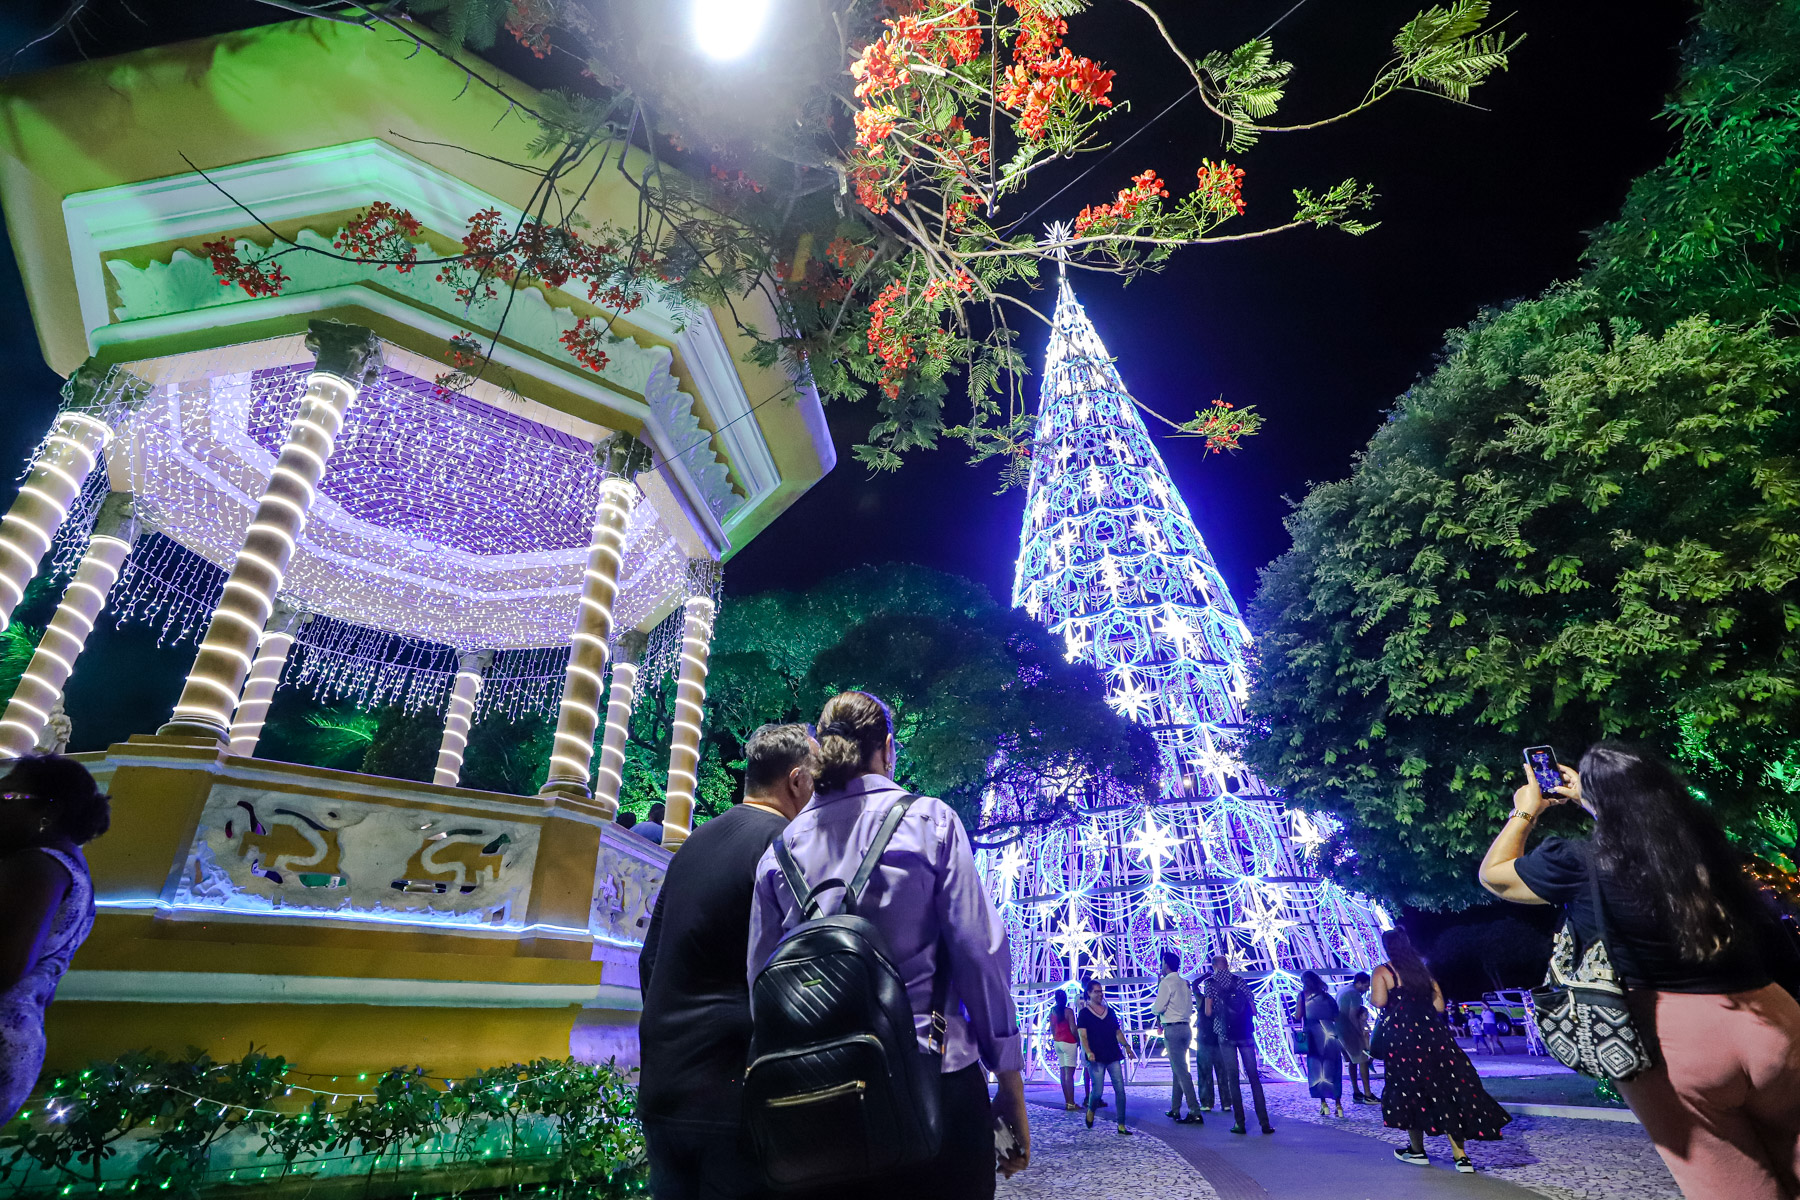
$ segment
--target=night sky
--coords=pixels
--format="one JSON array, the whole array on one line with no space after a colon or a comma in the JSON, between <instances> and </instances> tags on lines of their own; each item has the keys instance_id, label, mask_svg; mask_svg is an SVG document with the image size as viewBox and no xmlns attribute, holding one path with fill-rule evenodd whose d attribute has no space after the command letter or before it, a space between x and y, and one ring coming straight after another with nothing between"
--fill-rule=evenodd
<instances>
[{"instance_id":1,"label":"night sky","mask_svg":"<svg viewBox=\"0 0 1800 1200\"><path fill-rule=\"evenodd\" d=\"M1626 9L1598 0L1520 0L1506 28L1528 35L1509 73L1477 91L1478 110L1419 95L1399 95L1349 122L1323 130L1270 138L1244 156L1247 227L1287 218L1294 186L1324 187L1350 175L1377 187L1379 228L1360 238L1318 230L1179 254L1164 272L1124 287L1108 276L1076 278L1077 291L1136 397L1179 420L1215 397L1260 408L1268 429L1236 455L1206 458L1191 439L1160 442L1170 468L1240 603L1250 600L1258 571L1288 546L1281 517L1311 482L1340 478L1396 398L1430 365L1447 329L1577 272L1585 232L1615 214L1631 179L1663 158L1672 138L1656 114L1673 83L1691 6L1674 0L1642 0ZM913 457L899 474L869 478L848 453L872 418L859 407L833 407L840 467L728 567L728 593L806 585L854 564L908 560L974 577L1007 598L1023 494L995 495L995 470L965 465L960 443ZM1386 56L1388 38L1425 0L1307 0L1276 28L1276 53L1297 63L1282 119L1310 120L1353 103ZM104 622L91 650L107 671L78 673L69 693L78 750L149 730L172 703L190 652L155 651L141 631L116 633ZM1070 166L1012 209L1017 218L1086 168L1092 171L1031 221L1034 226L1103 200L1147 167L1184 191L1201 156L1221 157L1218 124L1191 98L1105 163ZM1070 44L1120 72L1114 95L1133 102L1111 127L1119 140L1175 99L1190 83L1137 12L1104 0L1071 22ZM8 247L0 246L0 377L5 383L0 462L21 463L52 415L59 380L43 365ZM131 0L140 25L117 0L93 0L80 45L92 56L284 18L252 1ZM1293 0L1248 0L1228 6L1172 0L1160 6L1194 55L1244 42L1292 7ZM0 52L32 39L65 7L64 0L0 4ZM72 60L80 51L66 34L18 57L19 72ZM1047 331L1026 328L1026 349L1039 361Z\"/></svg>"}]
</instances>

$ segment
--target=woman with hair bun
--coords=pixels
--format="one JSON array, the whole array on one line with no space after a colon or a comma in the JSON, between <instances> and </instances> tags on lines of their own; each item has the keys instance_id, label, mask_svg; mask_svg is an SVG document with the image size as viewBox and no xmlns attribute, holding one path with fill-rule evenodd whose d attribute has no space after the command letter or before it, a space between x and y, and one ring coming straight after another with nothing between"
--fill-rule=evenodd
<instances>
[{"instance_id":1,"label":"woman with hair bun","mask_svg":"<svg viewBox=\"0 0 1800 1200\"><path fill-rule=\"evenodd\" d=\"M94 922L93 889L85 860L78 847L105 832L109 823L109 800L83 765L65 757L46 755L16 759L0 781L0 913L6 918L0 921L0 1126L12 1118L35 1087L45 1054L44 1016L59 981Z\"/></svg>"},{"instance_id":2,"label":"woman with hair bun","mask_svg":"<svg viewBox=\"0 0 1800 1200\"><path fill-rule=\"evenodd\" d=\"M916 797L905 811L863 894L857 910L879 928L905 986L921 1048L930 1041L932 985L938 971L948 971L941 1071L942 1148L934 1160L844 1186L840 1194L863 1199L988 1200L996 1191L996 1116L1010 1126L1017 1148L997 1165L1009 1177L1029 1163L1029 1136L1022 1081L1022 1047L1011 989L1010 952L1006 930L980 879L966 832L953 809L936 798ZM823 707L817 731L820 750L815 797L779 837L809 881L850 880L893 807L909 794L893 780L897 750L890 710L874 695L854 690L834 697ZM801 924L801 910L771 847L757 867L747 967L752 981L786 931ZM998 1094L990 1100L982 1066L998 1076ZM826 912L842 902L841 888L825 896Z\"/></svg>"}]
</instances>

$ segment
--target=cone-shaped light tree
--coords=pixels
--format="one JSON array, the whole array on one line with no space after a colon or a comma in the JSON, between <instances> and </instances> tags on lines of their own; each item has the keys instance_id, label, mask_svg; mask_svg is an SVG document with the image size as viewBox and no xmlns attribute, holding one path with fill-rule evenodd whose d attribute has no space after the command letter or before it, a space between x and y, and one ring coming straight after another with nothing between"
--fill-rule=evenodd
<instances>
[{"instance_id":1,"label":"cone-shaped light tree","mask_svg":"<svg viewBox=\"0 0 1800 1200\"><path fill-rule=\"evenodd\" d=\"M1150 1012L1164 949L1179 954L1183 976L1197 978L1217 952L1257 982L1259 1050L1264 1061L1289 1078L1302 1076L1285 1028L1302 969L1341 978L1381 961L1378 934L1389 922L1379 907L1316 875L1309 856L1330 831L1272 794L1238 759L1249 635L1233 599L1103 343L1063 278L1047 354L1014 589L1014 602L1061 637L1069 660L1093 663L1105 677L1111 705L1153 731L1161 753L1161 786L1149 797L1093 780L1063 820L1042 820L1042 797L992 794L984 811L983 864L991 890L1010 924L1021 1013L1037 1052L1049 1063L1049 991L1081 977L1105 981L1126 1026L1152 1036Z\"/></svg>"}]
</instances>

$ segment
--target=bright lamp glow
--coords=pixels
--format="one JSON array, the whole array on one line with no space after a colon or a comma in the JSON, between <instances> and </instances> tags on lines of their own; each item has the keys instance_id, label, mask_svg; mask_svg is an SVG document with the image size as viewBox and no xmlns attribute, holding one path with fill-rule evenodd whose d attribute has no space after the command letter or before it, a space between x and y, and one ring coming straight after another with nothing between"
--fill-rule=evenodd
<instances>
[{"instance_id":1,"label":"bright lamp glow","mask_svg":"<svg viewBox=\"0 0 1800 1200\"><path fill-rule=\"evenodd\" d=\"M741 57L751 49L760 33L768 12L769 0L693 0L693 26L697 42L704 55L717 60L729 60Z\"/></svg>"}]
</instances>

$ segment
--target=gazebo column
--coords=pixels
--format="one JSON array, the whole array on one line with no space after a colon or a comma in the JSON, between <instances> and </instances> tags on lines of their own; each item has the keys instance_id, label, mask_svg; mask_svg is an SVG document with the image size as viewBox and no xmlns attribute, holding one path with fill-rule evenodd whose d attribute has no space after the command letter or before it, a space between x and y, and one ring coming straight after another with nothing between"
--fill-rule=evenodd
<instances>
[{"instance_id":1,"label":"gazebo column","mask_svg":"<svg viewBox=\"0 0 1800 1200\"><path fill-rule=\"evenodd\" d=\"M616 818L630 720L636 698L638 672L647 644L647 636L639 631L633 630L619 636L608 695L608 704L598 766L595 773L594 801L609 820Z\"/></svg>"},{"instance_id":2,"label":"gazebo column","mask_svg":"<svg viewBox=\"0 0 1800 1200\"><path fill-rule=\"evenodd\" d=\"M662 845L672 850L681 846L691 831L700 739L704 717L705 687L715 607L710 590L689 597L684 608L684 626L674 710Z\"/></svg>"},{"instance_id":3,"label":"gazebo column","mask_svg":"<svg viewBox=\"0 0 1800 1200\"><path fill-rule=\"evenodd\" d=\"M37 744L71 674L136 537L137 525L131 492L110 494L101 506L88 547L0 719L0 758L11 758L30 753Z\"/></svg>"},{"instance_id":4,"label":"gazebo column","mask_svg":"<svg viewBox=\"0 0 1800 1200\"><path fill-rule=\"evenodd\" d=\"M310 619L310 614L301 613L286 601L276 599L271 616L265 624L259 646L242 691L229 732L228 754L241 757L253 757L275 692L299 628Z\"/></svg>"},{"instance_id":5,"label":"gazebo column","mask_svg":"<svg viewBox=\"0 0 1800 1200\"><path fill-rule=\"evenodd\" d=\"M158 731L165 736L227 739L239 696L291 557L347 409L368 379L381 368L380 340L367 328L331 321L313 320L306 343L317 359L301 403L228 578L171 720Z\"/></svg>"},{"instance_id":6,"label":"gazebo column","mask_svg":"<svg viewBox=\"0 0 1800 1200\"><path fill-rule=\"evenodd\" d=\"M93 401L106 374L88 362L71 377L64 394L75 407L66 408L57 416L42 451L31 464L15 500L0 523L0 630L10 625L10 617L88 476L113 433L109 425L78 408Z\"/></svg>"},{"instance_id":7,"label":"gazebo column","mask_svg":"<svg viewBox=\"0 0 1800 1200\"><path fill-rule=\"evenodd\" d=\"M647 448L630 434L616 433L597 449L605 476L592 536L547 777L539 794L590 800L589 778L599 714L602 673L605 667L628 518L636 496L635 473L650 461Z\"/></svg>"},{"instance_id":8,"label":"gazebo column","mask_svg":"<svg viewBox=\"0 0 1800 1200\"><path fill-rule=\"evenodd\" d=\"M454 788L458 784L473 717L474 707L486 671L491 667L495 651L485 650L478 652L465 652L460 655L448 705L445 727L434 771L433 783Z\"/></svg>"}]
</instances>

